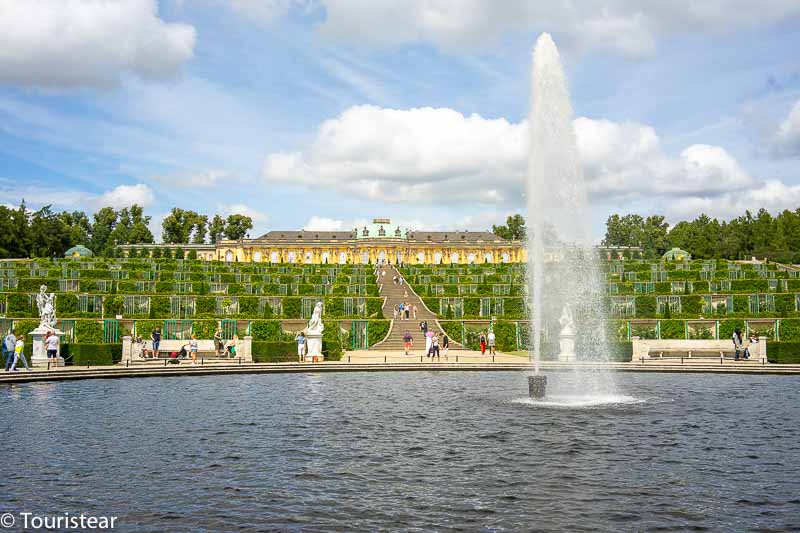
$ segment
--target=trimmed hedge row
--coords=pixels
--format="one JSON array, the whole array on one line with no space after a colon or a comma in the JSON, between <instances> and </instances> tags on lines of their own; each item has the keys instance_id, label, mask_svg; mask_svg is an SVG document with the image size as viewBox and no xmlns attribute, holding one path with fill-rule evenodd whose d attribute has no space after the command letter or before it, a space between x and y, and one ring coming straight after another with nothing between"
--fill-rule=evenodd
<instances>
[{"instance_id":1,"label":"trimmed hedge row","mask_svg":"<svg viewBox=\"0 0 800 533\"><path fill-rule=\"evenodd\" d=\"M252 348L253 362L260 363L295 362L298 360L297 349L297 344L293 341L253 341ZM337 340L323 340L322 352L326 360L335 361L341 360L342 354L341 344Z\"/></svg>"},{"instance_id":2,"label":"trimmed hedge row","mask_svg":"<svg viewBox=\"0 0 800 533\"><path fill-rule=\"evenodd\" d=\"M800 342L767 342L767 358L770 363L791 364L800 364Z\"/></svg>"}]
</instances>

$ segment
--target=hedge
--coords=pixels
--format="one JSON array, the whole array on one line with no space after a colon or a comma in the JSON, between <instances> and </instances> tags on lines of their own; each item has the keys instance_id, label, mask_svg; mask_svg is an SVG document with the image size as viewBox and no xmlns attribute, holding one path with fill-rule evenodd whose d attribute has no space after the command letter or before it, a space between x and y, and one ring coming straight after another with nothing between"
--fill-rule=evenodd
<instances>
[{"instance_id":1,"label":"hedge","mask_svg":"<svg viewBox=\"0 0 800 533\"><path fill-rule=\"evenodd\" d=\"M767 358L770 363L791 364L800 364L800 342L767 342Z\"/></svg>"},{"instance_id":2,"label":"hedge","mask_svg":"<svg viewBox=\"0 0 800 533\"><path fill-rule=\"evenodd\" d=\"M113 365L121 361L122 355L122 347L121 343L104 344L100 343L98 344L62 344L61 349L61 355L65 360L65 364L70 364L76 366L82 366L88 364L92 366Z\"/></svg>"},{"instance_id":3,"label":"hedge","mask_svg":"<svg viewBox=\"0 0 800 533\"><path fill-rule=\"evenodd\" d=\"M252 347L253 362L260 363L296 362L298 359L296 342L292 341L253 341ZM338 340L334 341L323 340L322 352L326 360L336 361L341 360L342 354L341 346L339 345Z\"/></svg>"}]
</instances>

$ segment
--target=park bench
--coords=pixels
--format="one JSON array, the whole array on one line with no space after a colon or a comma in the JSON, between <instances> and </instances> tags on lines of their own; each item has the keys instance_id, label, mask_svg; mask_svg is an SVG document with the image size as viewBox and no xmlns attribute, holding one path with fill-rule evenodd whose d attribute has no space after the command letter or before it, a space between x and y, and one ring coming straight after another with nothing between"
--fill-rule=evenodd
<instances>
[{"instance_id":1,"label":"park bench","mask_svg":"<svg viewBox=\"0 0 800 533\"><path fill-rule=\"evenodd\" d=\"M152 356L152 341L148 339L141 345L133 342L130 336L123 337L122 361L137 361L150 360ZM180 351L182 347L186 347L187 359L192 358L189 349L190 340L168 340L162 339L159 346L159 359L166 359L171 358L171 353ZM228 359L227 353L222 356L217 355L213 339L198 339L198 358L211 359ZM252 362L252 339L249 335L238 340L236 350L236 358L240 358L245 362Z\"/></svg>"},{"instance_id":2,"label":"park bench","mask_svg":"<svg viewBox=\"0 0 800 533\"><path fill-rule=\"evenodd\" d=\"M727 339L723 340L649 339L641 339L633 336L632 341L633 346L632 361L640 361L658 359L682 359L686 358L693 359L709 358L720 359L735 359L735 351L731 340ZM759 337L759 343L750 343L746 341L739 357L743 357L744 347L749 347L750 355L749 361L765 364L767 362L766 355L767 337Z\"/></svg>"}]
</instances>

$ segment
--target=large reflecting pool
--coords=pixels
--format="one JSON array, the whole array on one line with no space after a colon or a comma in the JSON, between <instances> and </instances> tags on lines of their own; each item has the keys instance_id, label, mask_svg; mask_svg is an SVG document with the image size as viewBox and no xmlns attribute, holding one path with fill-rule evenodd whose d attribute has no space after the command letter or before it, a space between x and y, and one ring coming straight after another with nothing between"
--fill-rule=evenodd
<instances>
[{"instance_id":1,"label":"large reflecting pool","mask_svg":"<svg viewBox=\"0 0 800 533\"><path fill-rule=\"evenodd\" d=\"M605 530L609 531L705 529L716 531L800 529L800 378L718 375L622 374L616 377L620 403L534 404L524 401L527 384L523 374L506 372L415 372L217 376L105 380L0 387L2 411L2 511L73 512L119 516L117 530L164 531L274 530L343 531L406 530ZM553 391L570 375L549 374Z\"/></svg>"}]
</instances>

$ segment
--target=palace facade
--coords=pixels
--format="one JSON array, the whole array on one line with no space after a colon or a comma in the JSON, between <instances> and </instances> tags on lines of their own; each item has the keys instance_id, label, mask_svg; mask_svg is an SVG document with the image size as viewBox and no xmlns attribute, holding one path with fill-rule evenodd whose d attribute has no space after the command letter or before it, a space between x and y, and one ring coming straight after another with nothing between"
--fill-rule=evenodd
<instances>
[{"instance_id":1,"label":"palace facade","mask_svg":"<svg viewBox=\"0 0 800 533\"><path fill-rule=\"evenodd\" d=\"M414 264L459 264L514 263L527 261L527 253L523 241L507 240L487 231L416 231L404 229L387 219L374 219L372 224L349 231L274 230L254 239L222 240L214 244L194 244L122 245L122 249L128 254L134 249L151 249L155 247L173 249L181 247L187 255L193 249L199 259L233 262L317 264L373 264L380 262Z\"/></svg>"}]
</instances>

